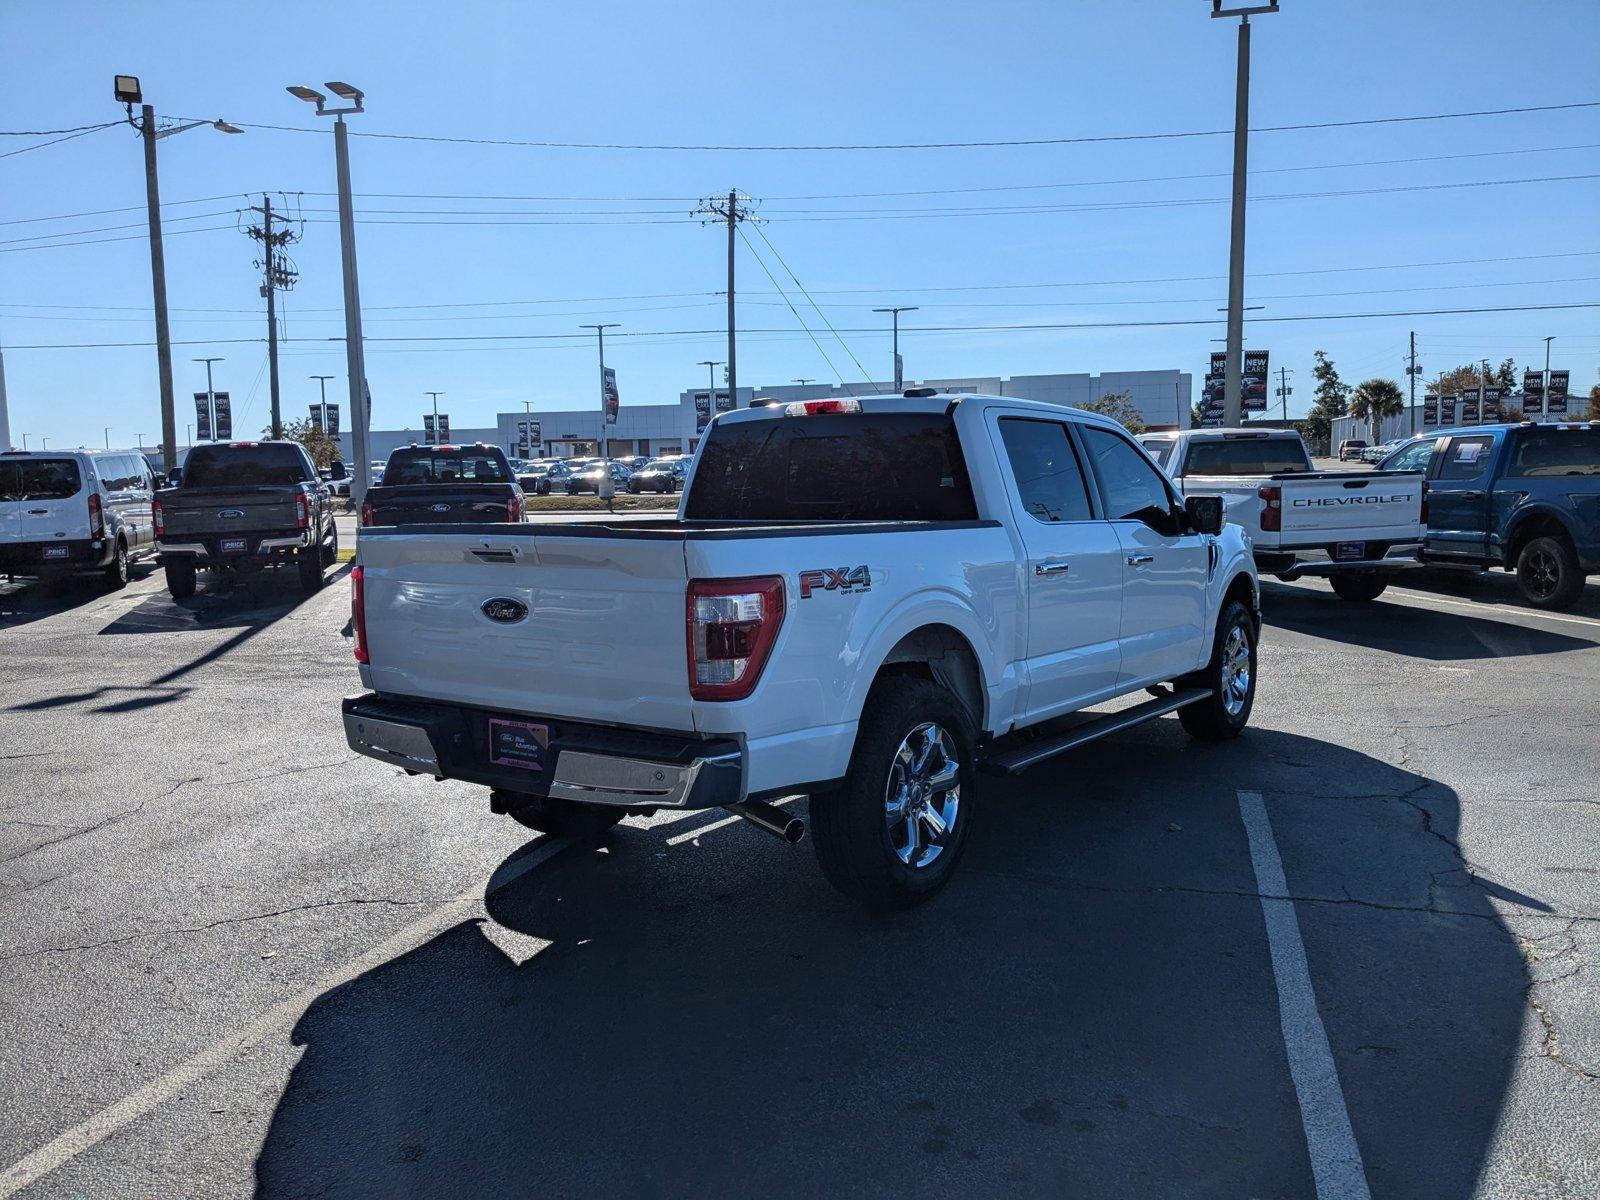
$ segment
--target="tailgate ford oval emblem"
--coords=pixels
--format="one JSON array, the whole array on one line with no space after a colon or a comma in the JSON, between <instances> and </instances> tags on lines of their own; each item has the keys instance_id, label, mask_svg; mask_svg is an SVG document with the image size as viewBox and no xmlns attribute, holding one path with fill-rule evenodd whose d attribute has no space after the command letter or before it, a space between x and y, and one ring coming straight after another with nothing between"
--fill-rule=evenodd
<instances>
[{"instance_id":1,"label":"tailgate ford oval emblem","mask_svg":"<svg viewBox=\"0 0 1600 1200\"><path fill-rule=\"evenodd\" d=\"M234 508L219 510L218 517L221 519L236 519L241 518L245 515L242 510Z\"/></svg>"},{"instance_id":2,"label":"tailgate ford oval emblem","mask_svg":"<svg viewBox=\"0 0 1600 1200\"><path fill-rule=\"evenodd\" d=\"M448 503L438 503L431 506L431 511L438 513L446 513L450 511L451 507Z\"/></svg>"},{"instance_id":3,"label":"tailgate ford oval emblem","mask_svg":"<svg viewBox=\"0 0 1600 1200\"><path fill-rule=\"evenodd\" d=\"M492 620L503 623L515 623L527 617L528 609L526 605L515 599L504 597L495 597L484 601L480 606L483 613Z\"/></svg>"}]
</instances>

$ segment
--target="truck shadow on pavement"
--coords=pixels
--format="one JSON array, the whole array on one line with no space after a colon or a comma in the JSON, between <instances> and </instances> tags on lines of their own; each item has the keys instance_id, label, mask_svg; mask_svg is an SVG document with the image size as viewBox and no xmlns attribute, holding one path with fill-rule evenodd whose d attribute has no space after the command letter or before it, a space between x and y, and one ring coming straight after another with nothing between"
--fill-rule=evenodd
<instances>
[{"instance_id":1,"label":"truck shadow on pavement","mask_svg":"<svg viewBox=\"0 0 1600 1200\"><path fill-rule=\"evenodd\" d=\"M117 594L111 591L94 576L73 576L54 580L19 578L8 582L4 577L0 577L0 631L25 625L65 613ZM130 579L141 580L156 569L152 564L142 561L130 564Z\"/></svg>"},{"instance_id":2,"label":"truck shadow on pavement","mask_svg":"<svg viewBox=\"0 0 1600 1200\"><path fill-rule=\"evenodd\" d=\"M1370 603L1347 603L1327 592L1301 587L1265 583L1261 592L1264 624L1312 637L1437 662L1530 656L1593 648L1595 640L1517 623L1511 614L1485 604L1483 617L1454 606L1433 611L1387 602L1382 598Z\"/></svg>"},{"instance_id":3,"label":"truck shadow on pavement","mask_svg":"<svg viewBox=\"0 0 1600 1200\"><path fill-rule=\"evenodd\" d=\"M489 922L468 921L316 1000L292 1032L304 1052L279 1101L255 1166L261 1196L917 1196L1311 1196L1315 1191L1285 1046L1259 894L1234 789L1261 792L1277 836L1325 1025L1374 1194L1448 1198L1472 1194L1528 1014L1524 959L1455 847L1458 799L1445 785L1327 742L1262 730L1224 747L1191 747L1168 719L988 789L967 859L946 894L914 912L875 918L830 891L809 854L789 852L742 823L669 845L717 813L649 829L621 827L602 844L572 848L488 895Z\"/></svg>"},{"instance_id":4,"label":"truck shadow on pavement","mask_svg":"<svg viewBox=\"0 0 1600 1200\"><path fill-rule=\"evenodd\" d=\"M319 593L309 594L301 590L293 570L281 569L245 574L200 572L200 583L194 595L177 600L163 590L148 597L99 631L103 635L159 633L240 627L253 633L282 619ZM324 590L347 577L349 566L340 566L327 575Z\"/></svg>"}]
</instances>

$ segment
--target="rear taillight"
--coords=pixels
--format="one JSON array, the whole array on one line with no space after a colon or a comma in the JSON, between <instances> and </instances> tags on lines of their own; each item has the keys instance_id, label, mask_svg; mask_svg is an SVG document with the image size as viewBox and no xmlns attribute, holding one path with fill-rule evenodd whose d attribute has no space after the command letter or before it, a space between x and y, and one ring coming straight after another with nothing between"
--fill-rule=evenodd
<instances>
[{"instance_id":1,"label":"rear taillight","mask_svg":"<svg viewBox=\"0 0 1600 1200\"><path fill-rule=\"evenodd\" d=\"M311 503L309 495L305 493L297 493L295 498L297 526L302 529L310 528L311 520Z\"/></svg>"},{"instance_id":2,"label":"rear taillight","mask_svg":"<svg viewBox=\"0 0 1600 1200\"><path fill-rule=\"evenodd\" d=\"M152 503L152 513L154 530L157 537L163 537L165 533L164 514L162 503L159 499L154 499Z\"/></svg>"},{"instance_id":3,"label":"rear taillight","mask_svg":"<svg viewBox=\"0 0 1600 1200\"><path fill-rule=\"evenodd\" d=\"M1421 524L1426 525L1429 517L1429 502L1428 498L1429 486L1425 479L1421 485L1420 520Z\"/></svg>"},{"instance_id":4,"label":"rear taillight","mask_svg":"<svg viewBox=\"0 0 1600 1200\"><path fill-rule=\"evenodd\" d=\"M1280 532L1282 525L1281 487L1274 485L1260 488L1258 494L1261 502L1260 527L1264 532Z\"/></svg>"},{"instance_id":5,"label":"rear taillight","mask_svg":"<svg viewBox=\"0 0 1600 1200\"><path fill-rule=\"evenodd\" d=\"M686 630L690 692L695 700L725 701L746 698L755 688L777 636L784 614L784 588L781 576L689 581L686 599Z\"/></svg>"},{"instance_id":6,"label":"rear taillight","mask_svg":"<svg viewBox=\"0 0 1600 1200\"><path fill-rule=\"evenodd\" d=\"M519 493L514 493L507 499L507 522L521 522L523 509L523 496Z\"/></svg>"},{"instance_id":7,"label":"rear taillight","mask_svg":"<svg viewBox=\"0 0 1600 1200\"><path fill-rule=\"evenodd\" d=\"M364 568L358 565L351 571L352 593L352 625L354 658L360 663L370 663L368 651L365 624L364 591Z\"/></svg>"},{"instance_id":8,"label":"rear taillight","mask_svg":"<svg viewBox=\"0 0 1600 1200\"><path fill-rule=\"evenodd\" d=\"M104 532L104 524L101 499L97 493L91 492L88 497L88 520L91 539L100 539Z\"/></svg>"},{"instance_id":9,"label":"rear taillight","mask_svg":"<svg viewBox=\"0 0 1600 1200\"><path fill-rule=\"evenodd\" d=\"M374 523L374 510L371 501L363 501L360 511L360 525L364 527L371 527Z\"/></svg>"}]
</instances>

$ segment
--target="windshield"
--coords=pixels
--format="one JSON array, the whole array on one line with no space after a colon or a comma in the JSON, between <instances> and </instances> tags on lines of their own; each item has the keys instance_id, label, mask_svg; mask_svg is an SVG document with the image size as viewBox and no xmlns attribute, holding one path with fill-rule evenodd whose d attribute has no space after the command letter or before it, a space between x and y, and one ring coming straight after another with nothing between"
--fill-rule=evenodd
<instances>
[{"instance_id":1,"label":"windshield","mask_svg":"<svg viewBox=\"0 0 1600 1200\"><path fill-rule=\"evenodd\" d=\"M703 445L686 508L688 520L958 520L975 518L975 503L951 418L943 413L810 415L713 424Z\"/></svg>"},{"instance_id":2,"label":"windshield","mask_svg":"<svg viewBox=\"0 0 1600 1200\"><path fill-rule=\"evenodd\" d=\"M284 443L260 443L247 445L206 444L193 447L184 464L182 483L183 488L241 486L272 486L293 485L310 480L304 455L298 446Z\"/></svg>"},{"instance_id":3,"label":"windshield","mask_svg":"<svg viewBox=\"0 0 1600 1200\"><path fill-rule=\"evenodd\" d=\"M1265 475L1307 472L1312 468L1302 442L1296 437L1251 437L1200 441L1191 443L1184 470L1185 475Z\"/></svg>"},{"instance_id":4,"label":"windshield","mask_svg":"<svg viewBox=\"0 0 1600 1200\"><path fill-rule=\"evenodd\" d=\"M81 479L76 461L70 458L52 459L30 459L0 461L0 497L16 500L42 500L71 498L81 489Z\"/></svg>"},{"instance_id":5,"label":"windshield","mask_svg":"<svg viewBox=\"0 0 1600 1200\"><path fill-rule=\"evenodd\" d=\"M499 451L491 448L468 446L464 447L416 447L397 450L391 455L382 480L384 486L463 482L482 482L507 483L511 481L509 469Z\"/></svg>"}]
</instances>

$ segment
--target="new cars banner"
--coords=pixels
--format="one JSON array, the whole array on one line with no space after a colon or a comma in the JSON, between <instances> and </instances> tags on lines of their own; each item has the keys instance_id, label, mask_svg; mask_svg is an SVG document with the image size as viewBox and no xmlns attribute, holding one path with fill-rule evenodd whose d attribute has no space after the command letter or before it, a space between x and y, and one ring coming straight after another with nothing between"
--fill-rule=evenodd
<instances>
[{"instance_id":1,"label":"new cars banner","mask_svg":"<svg viewBox=\"0 0 1600 1200\"><path fill-rule=\"evenodd\" d=\"M326 406L327 413L326 424L326 434L332 438L337 438L340 433L340 406L336 403L331 403Z\"/></svg>"},{"instance_id":2,"label":"new cars banner","mask_svg":"<svg viewBox=\"0 0 1600 1200\"><path fill-rule=\"evenodd\" d=\"M229 392L216 392L213 394L215 419L215 439L225 441L232 439L231 402Z\"/></svg>"},{"instance_id":3,"label":"new cars banner","mask_svg":"<svg viewBox=\"0 0 1600 1200\"><path fill-rule=\"evenodd\" d=\"M606 425L615 425L618 420L620 401L615 370L611 368L604 368L602 372L602 380L605 420Z\"/></svg>"},{"instance_id":4,"label":"new cars banner","mask_svg":"<svg viewBox=\"0 0 1600 1200\"><path fill-rule=\"evenodd\" d=\"M1265 411L1267 407L1269 351L1244 351L1241 384L1242 410L1252 412Z\"/></svg>"},{"instance_id":5,"label":"new cars banner","mask_svg":"<svg viewBox=\"0 0 1600 1200\"><path fill-rule=\"evenodd\" d=\"M424 444L431 445L435 443L435 421L432 413L423 415L424 435Z\"/></svg>"},{"instance_id":6,"label":"new cars banner","mask_svg":"<svg viewBox=\"0 0 1600 1200\"><path fill-rule=\"evenodd\" d=\"M1568 370L1552 370L1549 374L1549 387L1547 412L1565 414L1568 410L1568 394L1570 374Z\"/></svg>"},{"instance_id":7,"label":"new cars banner","mask_svg":"<svg viewBox=\"0 0 1600 1200\"><path fill-rule=\"evenodd\" d=\"M732 392L716 392L715 406L718 413L732 411L735 406L735 399Z\"/></svg>"},{"instance_id":8,"label":"new cars banner","mask_svg":"<svg viewBox=\"0 0 1600 1200\"><path fill-rule=\"evenodd\" d=\"M208 441L213 440L210 412L209 398L207 393L193 393L196 406L196 422L195 427L196 439L200 441Z\"/></svg>"},{"instance_id":9,"label":"new cars banner","mask_svg":"<svg viewBox=\"0 0 1600 1200\"><path fill-rule=\"evenodd\" d=\"M1542 411L1543 391L1543 371L1529 369L1524 371L1523 382L1523 414L1537 413Z\"/></svg>"},{"instance_id":10,"label":"new cars banner","mask_svg":"<svg viewBox=\"0 0 1600 1200\"><path fill-rule=\"evenodd\" d=\"M1500 409L1501 390L1497 387L1483 389L1482 420L1487 421L1497 421L1502 419Z\"/></svg>"},{"instance_id":11,"label":"new cars banner","mask_svg":"<svg viewBox=\"0 0 1600 1200\"><path fill-rule=\"evenodd\" d=\"M1436 426L1439 422L1439 396L1434 393L1426 393L1423 400L1422 420L1423 426Z\"/></svg>"},{"instance_id":12,"label":"new cars banner","mask_svg":"<svg viewBox=\"0 0 1600 1200\"><path fill-rule=\"evenodd\" d=\"M1481 422L1481 388L1465 388L1461 395L1461 422L1468 425L1474 425Z\"/></svg>"},{"instance_id":13,"label":"new cars banner","mask_svg":"<svg viewBox=\"0 0 1600 1200\"><path fill-rule=\"evenodd\" d=\"M524 458L537 457L536 452L542 448L542 436L541 421L521 420L517 422L519 454Z\"/></svg>"},{"instance_id":14,"label":"new cars banner","mask_svg":"<svg viewBox=\"0 0 1600 1200\"><path fill-rule=\"evenodd\" d=\"M1446 394L1440 396L1440 422L1442 426L1450 426L1456 424L1457 405L1458 397L1453 394Z\"/></svg>"},{"instance_id":15,"label":"new cars banner","mask_svg":"<svg viewBox=\"0 0 1600 1200\"><path fill-rule=\"evenodd\" d=\"M437 416L437 442L442 445L450 442L450 419L448 415L442 413Z\"/></svg>"},{"instance_id":16,"label":"new cars banner","mask_svg":"<svg viewBox=\"0 0 1600 1200\"><path fill-rule=\"evenodd\" d=\"M711 396L709 392L701 393L696 392L694 396L696 419L696 430L697 434L703 433L711 418Z\"/></svg>"}]
</instances>

